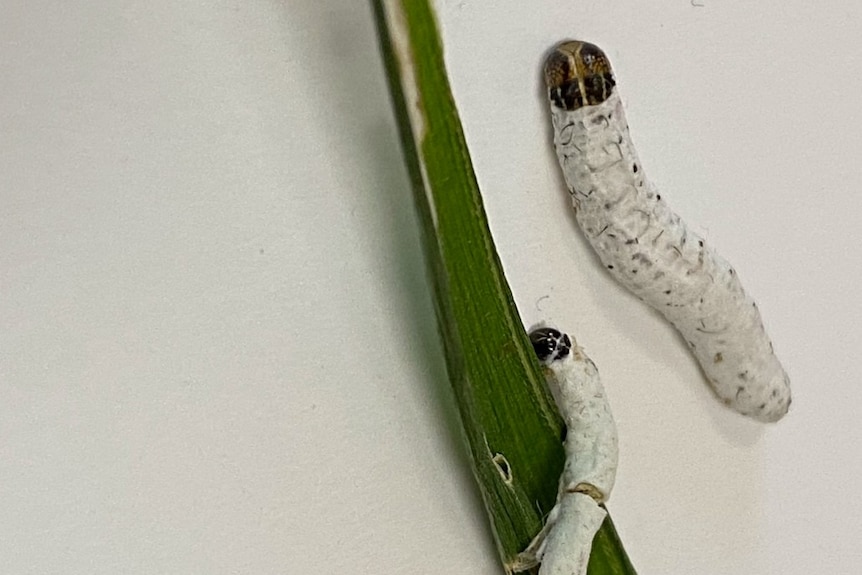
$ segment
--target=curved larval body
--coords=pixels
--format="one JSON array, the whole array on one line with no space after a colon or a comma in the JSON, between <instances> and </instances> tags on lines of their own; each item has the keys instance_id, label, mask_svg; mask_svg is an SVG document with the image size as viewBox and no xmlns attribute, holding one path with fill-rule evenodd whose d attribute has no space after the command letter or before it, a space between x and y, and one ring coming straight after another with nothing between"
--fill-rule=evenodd
<instances>
[{"instance_id":1,"label":"curved larval body","mask_svg":"<svg viewBox=\"0 0 862 575\"><path fill-rule=\"evenodd\" d=\"M581 42L562 43L548 58L545 69L554 129L554 145L573 203L579 225L609 273L636 296L660 312L682 334L718 397L737 412L764 422L778 421L787 411L791 401L789 380L774 352L754 300L747 295L733 267L719 255L674 212L647 179L629 134L625 113L613 75L604 53L593 45Z\"/></svg>"}]
</instances>

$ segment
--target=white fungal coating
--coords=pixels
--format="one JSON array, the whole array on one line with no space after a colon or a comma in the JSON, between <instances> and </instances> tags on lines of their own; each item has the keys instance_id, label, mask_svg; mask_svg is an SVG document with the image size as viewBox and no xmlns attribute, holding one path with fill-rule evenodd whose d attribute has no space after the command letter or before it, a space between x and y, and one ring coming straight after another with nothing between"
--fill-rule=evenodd
<instances>
[{"instance_id":1,"label":"white fungal coating","mask_svg":"<svg viewBox=\"0 0 862 575\"><path fill-rule=\"evenodd\" d=\"M745 292L732 266L715 252L674 213L646 178L630 136L622 104L608 60L600 49L586 42L561 43L546 60L545 71L553 120L555 149L575 208L578 223L610 274L639 298L658 310L683 336L719 399L738 412L764 422L775 422L787 413L791 399L789 379L774 353L755 303Z\"/></svg>"},{"instance_id":2,"label":"white fungal coating","mask_svg":"<svg viewBox=\"0 0 862 575\"><path fill-rule=\"evenodd\" d=\"M572 493L560 500L555 509L559 515L546 537L538 575L579 575L586 574L592 545L593 538L607 515L606 511L601 507L588 495L581 493Z\"/></svg>"},{"instance_id":3,"label":"white fungal coating","mask_svg":"<svg viewBox=\"0 0 862 575\"><path fill-rule=\"evenodd\" d=\"M535 351L545 367L546 381L566 426L566 438L564 442L565 462L561 476L556 504L549 514L544 527L522 555L528 566L530 558L541 562L539 575L578 575L586 572L593 537L605 518L607 512L598 505L608 499L614 484L618 460L618 439L616 427L595 365L569 336L549 327L542 327L531 331L530 338Z\"/></svg>"},{"instance_id":4,"label":"white fungal coating","mask_svg":"<svg viewBox=\"0 0 862 575\"><path fill-rule=\"evenodd\" d=\"M589 494L600 503L608 499L614 484L618 459L618 438L616 426L596 367L574 340L563 333L554 354L542 359L545 365L547 383L566 426L566 436L564 447L566 457L560 489L570 493L578 491ZM544 332L559 333L549 327L534 331L531 337L536 340L535 334Z\"/></svg>"}]
</instances>

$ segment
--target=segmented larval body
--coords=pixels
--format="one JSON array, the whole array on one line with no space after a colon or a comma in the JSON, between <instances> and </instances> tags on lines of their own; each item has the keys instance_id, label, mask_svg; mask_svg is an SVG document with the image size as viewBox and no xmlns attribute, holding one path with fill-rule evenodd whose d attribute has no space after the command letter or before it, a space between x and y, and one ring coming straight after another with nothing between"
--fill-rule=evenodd
<instances>
[{"instance_id":1,"label":"segmented larval body","mask_svg":"<svg viewBox=\"0 0 862 575\"><path fill-rule=\"evenodd\" d=\"M665 316L684 337L718 397L737 412L764 422L778 421L787 411L791 400L789 380L773 351L755 302L746 294L732 266L718 255L674 213L647 179L629 135L625 114L610 65L602 50L591 44L573 41L560 44L546 60L545 75L553 121L555 150L574 204L577 221L606 268L621 284Z\"/></svg>"},{"instance_id":2,"label":"segmented larval body","mask_svg":"<svg viewBox=\"0 0 862 575\"><path fill-rule=\"evenodd\" d=\"M539 575L586 575L594 537L607 515L606 511L601 507L588 495L577 492L570 494L559 501L553 512L558 517L549 517L547 522L552 522L553 528L548 531L540 558Z\"/></svg>"},{"instance_id":3,"label":"segmented larval body","mask_svg":"<svg viewBox=\"0 0 862 575\"><path fill-rule=\"evenodd\" d=\"M530 558L541 562L539 575L573 575L586 573L593 537L606 517L606 511L598 505L608 499L614 484L618 463L618 439L616 426L596 366L569 336L549 327L542 327L532 331L529 335L535 351L544 365L547 383L566 426L564 449L566 457L560 480L556 504L549 514L543 529L523 554L530 566Z\"/></svg>"},{"instance_id":4,"label":"segmented larval body","mask_svg":"<svg viewBox=\"0 0 862 575\"><path fill-rule=\"evenodd\" d=\"M549 327L541 327L530 332L531 342L546 371L546 381L562 418L566 425L566 434L564 445L566 459L561 479L561 488L569 492L581 492L589 494L599 503L606 501L614 485L618 458L618 439L616 425L597 368L580 346L567 335Z\"/></svg>"}]
</instances>

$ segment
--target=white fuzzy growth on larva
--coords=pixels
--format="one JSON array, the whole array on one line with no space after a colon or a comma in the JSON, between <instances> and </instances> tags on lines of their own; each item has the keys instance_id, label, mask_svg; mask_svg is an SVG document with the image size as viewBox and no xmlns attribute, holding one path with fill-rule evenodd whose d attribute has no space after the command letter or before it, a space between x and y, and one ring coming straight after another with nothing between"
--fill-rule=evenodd
<instances>
[{"instance_id":1,"label":"white fuzzy growth on larva","mask_svg":"<svg viewBox=\"0 0 862 575\"><path fill-rule=\"evenodd\" d=\"M567 111L551 105L557 155L575 207L580 226L605 266L619 282L666 317L684 337L718 397L737 412L764 422L778 421L787 411L790 403L789 379L774 353L754 301L746 295L733 267L719 256L670 209L647 180L630 137L621 99L616 88L610 97L600 104Z\"/></svg>"},{"instance_id":2,"label":"white fuzzy growth on larva","mask_svg":"<svg viewBox=\"0 0 862 575\"><path fill-rule=\"evenodd\" d=\"M571 493L561 500L555 509L564 520L557 519L546 538L539 571L539 575L586 575L593 539L607 514L590 496L582 493Z\"/></svg>"},{"instance_id":3,"label":"white fuzzy growth on larva","mask_svg":"<svg viewBox=\"0 0 862 575\"><path fill-rule=\"evenodd\" d=\"M572 338L571 348L563 358L557 353L545 362L546 381L567 428L564 449L566 458L560 479L556 504L547 517L544 527L521 556L525 569L541 561L539 575L580 575L586 573L593 537L605 518L607 512L598 505L609 498L614 484L618 463L618 437L615 423L596 367Z\"/></svg>"},{"instance_id":4,"label":"white fuzzy growth on larva","mask_svg":"<svg viewBox=\"0 0 862 575\"><path fill-rule=\"evenodd\" d=\"M566 458L560 484L560 499L577 490L588 490L599 503L608 500L614 484L618 463L618 438L616 426L596 366L583 352L573 339L569 354L548 364L546 380L567 428L564 449Z\"/></svg>"}]
</instances>

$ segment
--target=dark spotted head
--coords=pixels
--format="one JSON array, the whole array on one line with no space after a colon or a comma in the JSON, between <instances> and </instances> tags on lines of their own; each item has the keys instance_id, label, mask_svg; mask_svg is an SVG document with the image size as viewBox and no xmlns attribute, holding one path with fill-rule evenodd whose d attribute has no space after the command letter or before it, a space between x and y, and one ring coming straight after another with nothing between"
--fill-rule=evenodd
<instances>
[{"instance_id":1,"label":"dark spotted head","mask_svg":"<svg viewBox=\"0 0 862 575\"><path fill-rule=\"evenodd\" d=\"M530 332L529 336L535 352L540 361L545 364L549 364L554 361L563 359L569 354L571 347L571 341L568 335L561 332L553 328L545 327L534 329Z\"/></svg>"},{"instance_id":2,"label":"dark spotted head","mask_svg":"<svg viewBox=\"0 0 862 575\"><path fill-rule=\"evenodd\" d=\"M544 67L544 76L549 98L554 106L571 112L585 106L595 105L604 101L610 96L615 85L615 79L608 58L602 50L593 44L579 41L566 41L556 46L547 58Z\"/></svg>"}]
</instances>

